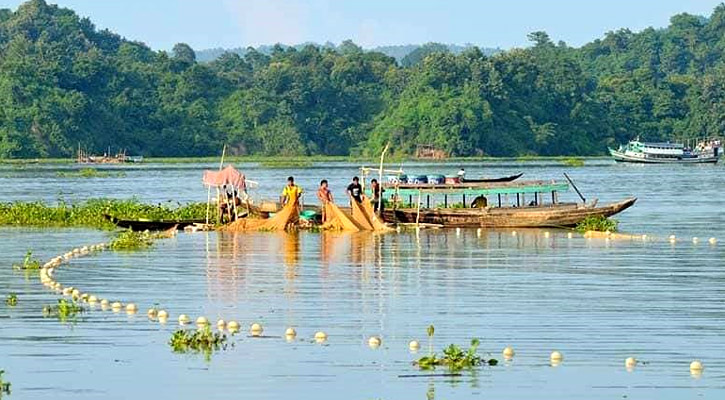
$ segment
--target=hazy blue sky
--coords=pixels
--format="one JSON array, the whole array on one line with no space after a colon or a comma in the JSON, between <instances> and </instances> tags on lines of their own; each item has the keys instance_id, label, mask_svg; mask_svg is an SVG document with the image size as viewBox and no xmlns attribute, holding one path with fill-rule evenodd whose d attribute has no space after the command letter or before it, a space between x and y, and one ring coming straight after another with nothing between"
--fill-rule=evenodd
<instances>
[{"instance_id":1,"label":"hazy blue sky","mask_svg":"<svg viewBox=\"0 0 725 400\"><path fill-rule=\"evenodd\" d=\"M278 43L293 44L308 41L320 42L331 41L336 43L349 38L365 47L389 44L422 43L432 41L461 44L470 43L484 47L498 47L507 48L526 45L526 33L537 30L546 30L555 41L562 40L572 45L581 45L609 31L623 27L639 30L649 26L664 27L673 14L684 12L708 16L720 0L434 0L129 0L49 0L54 3L74 9L82 16L88 16L99 28L107 28L128 38L145 42L155 49L169 49L177 42L185 42L198 49L214 47L232 47ZM0 7L16 9L21 0L0 0Z\"/></svg>"}]
</instances>

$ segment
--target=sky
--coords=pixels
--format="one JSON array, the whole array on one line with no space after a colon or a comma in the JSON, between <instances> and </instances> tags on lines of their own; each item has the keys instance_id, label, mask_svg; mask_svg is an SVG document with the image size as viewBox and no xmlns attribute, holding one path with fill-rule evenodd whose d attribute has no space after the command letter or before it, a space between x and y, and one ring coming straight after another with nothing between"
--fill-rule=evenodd
<instances>
[{"instance_id":1,"label":"sky","mask_svg":"<svg viewBox=\"0 0 725 400\"><path fill-rule=\"evenodd\" d=\"M562 40L570 45L579 46L600 37L606 32L625 27L636 31L649 27L665 27L672 15L683 12L706 16L723 0L356 0L46 0L75 10L79 15L89 17L98 28L106 28L131 40L141 41L158 50L170 50L176 42L184 42L196 49L244 47L278 43L295 44L306 42L339 42L349 39L366 48L395 44L419 44L433 41L442 43L465 44L504 49L527 46L526 34L539 30L546 31L554 41ZM0 8L16 9L22 0L0 0Z\"/></svg>"}]
</instances>

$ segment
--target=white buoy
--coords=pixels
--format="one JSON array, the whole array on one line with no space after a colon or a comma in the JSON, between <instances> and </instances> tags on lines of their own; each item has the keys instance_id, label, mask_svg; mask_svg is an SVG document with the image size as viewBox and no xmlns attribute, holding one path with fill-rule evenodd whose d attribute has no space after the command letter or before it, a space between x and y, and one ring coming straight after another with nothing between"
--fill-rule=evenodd
<instances>
[{"instance_id":1,"label":"white buoy","mask_svg":"<svg viewBox=\"0 0 725 400\"><path fill-rule=\"evenodd\" d=\"M158 312L155 308L151 308L147 310L147 317L150 319L154 319L158 316Z\"/></svg>"},{"instance_id":2,"label":"white buoy","mask_svg":"<svg viewBox=\"0 0 725 400\"><path fill-rule=\"evenodd\" d=\"M79 297L81 294L80 290L76 289L73 289L71 293L72 297Z\"/></svg>"},{"instance_id":3,"label":"white buoy","mask_svg":"<svg viewBox=\"0 0 725 400\"><path fill-rule=\"evenodd\" d=\"M88 302L92 304L96 303L98 302L98 298L94 295L92 295L88 297Z\"/></svg>"},{"instance_id":4,"label":"white buoy","mask_svg":"<svg viewBox=\"0 0 725 400\"><path fill-rule=\"evenodd\" d=\"M505 347L502 353L504 359L511 359L514 357L515 353L514 349L510 347Z\"/></svg>"},{"instance_id":5,"label":"white buoy","mask_svg":"<svg viewBox=\"0 0 725 400\"><path fill-rule=\"evenodd\" d=\"M117 312L121 310L122 306L123 305L119 302L115 302L111 304L111 307L114 312Z\"/></svg>"},{"instance_id":6,"label":"white buoy","mask_svg":"<svg viewBox=\"0 0 725 400\"><path fill-rule=\"evenodd\" d=\"M717 243L717 239L715 237L711 237L710 239L709 237L708 243L712 245L718 244Z\"/></svg>"},{"instance_id":7,"label":"white buoy","mask_svg":"<svg viewBox=\"0 0 725 400\"><path fill-rule=\"evenodd\" d=\"M561 352L557 351L553 351L550 356L550 360L552 364L558 364L562 362L563 360L563 356Z\"/></svg>"},{"instance_id":8,"label":"white buoy","mask_svg":"<svg viewBox=\"0 0 725 400\"><path fill-rule=\"evenodd\" d=\"M676 236L674 235L670 235L669 238L670 243L675 243L676 241Z\"/></svg>"},{"instance_id":9,"label":"white buoy","mask_svg":"<svg viewBox=\"0 0 725 400\"><path fill-rule=\"evenodd\" d=\"M627 357L625 361L625 366L627 369L631 369L635 367L637 364L637 359L633 357Z\"/></svg>"},{"instance_id":10,"label":"white buoy","mask_svg":"<svg viewBox=\"0 0 725 400\"><path fill-rule=\"evenodd\" d=\"M294 328L290 327L288 327L285 332L285 336L294 338L297 334L296 330Z\"/></svg>"},{"instance_id":11,"label":"white buoy","mask_svg":"<svg viewBox=\"0 0 725 400\"><path fill-rule=\"evenodd\" d=\"M223 319L219 319L216 324L217 329L221 331L223 331L226 327L226 323Z\"/></svg>"},{"instance_id":12,"label":"white buoy","mask_svg":"<svg viewBox=\"0 0 725 400\"><path fill-rule=\"evenodd\" d=\"M103 307L108 307L109 305L109 301L107 299L103 299L100 301L100 305Z\"/></svg>"},{"instance_id":13,"label":"white buoy","mask_svg":"<svg viewBox=\"0 0 725 400\"><path fill-rule=\"evenodd\" d=\"M550 232L546 231L545 230L544 235L547 239L548 238L550 237Z\"/></svg>"},{"instance_id":14,"label":"white buoy","mask_svg":"<svg viewBox=\"0 0 725 400\"><path fill-rule=\"evenodd\" d=\"M375 336L371 336L368 340L368 343L369 347L374 348L374 349L379 347L381 345L382 341L380 337Z\"/></svg>"},{"instance_id":15,"label":"white buoy","mask_svg":"<svg viewBox=\"0 0 725 400\"><path fill-rule=\"evenodd\" d=\"M643 241L646 241L647 239L647 235L645 234L644 233L641 237Z\"/></svg>"},{"instance_id":16,"label":"white buoy","mask_svg":"<svg viewBox=\"0 0 725 400\"><path fill-rule=\"evenodd\" d=\"M126 306L126 312L130 314L135 314L137 311L138 310L136 305L133 303L128 303Z\"/></svg>"},{"instance_id":17,"label":"white buoy","mask_svg":"<svg viewBox=\"0 0 725 400\"><path fill-rule=\"evenodd\" d=\"M316 332L314 337L317 342L320 343L321 343L326 341L328 337L326 333L322 331L317 331L319 332Z\"/></svg>"},{"instance_id":18,"label":"white buoy","mask_svg":"<svg viewBox=\"0 0 725 400\"><path fill-rule=\"evenodd\" d=\"M179 314L178 321L180 325L183 325L187 324L190 322L190 318L186 315L185 314L181 314L180 316Z\"/></svg>"},{"instance_id":19,"label":"white buoy","mask_svg":"<svg viewBox=\"0 0 725 400\"><path fill-rule=\"evenodd\" d=\"M691 362L690 366L690 370L693 374L697 374L701 373L704 369L704 366L701 361L697 360Z\"/></svg>"},{"instance_id":20,"label":"white buoy","mask_svg":"<svg viewBox=\"0 0 725 400\"><path fill-rule=\"evenodd\" d=\"M574 238L573 237L573 233L571 232L570 232L567 234L567 238L570 239Z\"/></svg>"},{"instance_id":21,"label":"white buoy","mask_svg":"<svg viewBox=\"0 0 725 400\"><path fill-rule=\"evenodd\" d=\"M483 229L479 228L477 230L477 237L481 237L482 230Z\"/></svg>"},{"instance_id":22,"label":"white buoy","mask_svg":"<svg viewBox=\"0 0 725 400\"><path fill-rule=\"evenodd\" d=\"M459 236L460 236L461 230L460 228L456 228L456 235Z\"/></svg>"},{"instance_id":23,"label":"white buoy","mask_svg":"<svg viewBox=\"0 0 725 400\"><path fill-rule=\"evenodd\" d=\"M159 310L157 313L158 318L161 319L167 319L169 316L168 312L165 310Z\"/></svg>"},{"instance_id":24,"label":"white buoy","mask_svg":"<svg viewBox=\"0 0 725 400\"><path fill-rule=\"evenodd\" d=\"M697 237L693 237L692 240L693 244L697 244L699 242L699 238Z\"/></svg>"},{"instance_id":25,"label":"white buoy","mask_svg":"<svg viewBox=\"0 0 725 400\"><path fill-rule=\"evenodd\" d=\"M416 340L411 340L408 345L409 350L412 352L417 352L420 348L420 343Z\"/></svg>"},{"instance_id":26,"label":"white buoy","mask_svg":"<svg viewBox=\"0 0 725 400\"><path fill-rule=\"evenodd\" d=\"M227 324L227 328L230 333L234 333L239 331L240 327L239 323L236 321L229 321Z\"/></svg>"},{"instance_id":27,"label":"white buoy","mask_svg":"<svg viewBox=\"0 0 725 400\"><path fill-rule=\"evenodd\" d=\"M258 323L253 323L250 327L250 334L253 336L261 336L263 332L263 330L262 326Z\"/></svg>"},{"instance_id":28,"label":"white buoy","mask_svg":"<svg viewBox=\"0 0 725 400\"><path fill-rule=\"evenodd\" d=\"M517 234L517 230L516 232L515 230L511 232L512 236L516 236Z\"/></svg>"},{"instance_id":29,"label":"white buoy","mask_svg":"<svg viewBox=\"0 0 725 400\"><path fill-rule=\"evenodd\" d=\"M209 325L209 321L206 317L202 316L199 316L196 321L196 325L199 327L205 327Z\"/></svg>"}]
</instances>

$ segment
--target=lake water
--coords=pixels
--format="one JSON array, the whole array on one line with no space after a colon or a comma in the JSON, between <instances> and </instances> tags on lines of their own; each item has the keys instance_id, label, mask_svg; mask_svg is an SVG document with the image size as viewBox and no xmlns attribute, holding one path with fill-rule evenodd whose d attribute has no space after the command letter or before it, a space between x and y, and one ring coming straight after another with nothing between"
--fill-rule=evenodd
<instances>
[{"instance_id":1,"label":"lake water","mask_svg":"<svg viewBox=\"0 0 725 400\"><path fill-rule=\"evenodd\" d=\"M568 239L565 231L519 230L515 236L511 231L439 230L385 234L180 233L176 238L159 241L152 250L130 253L103 252L73 261L56 272L56 280L102 297L136 302L141 310L134 316L94 308L70 324L42 316L41 308L59 298L33 279L10 269L30 249L44 260L76 247L109 239L110 233L83 229L0 229L0 294L18 293L19 303L13 309L0 302L0 367L12 385L11 399L60 399L195 398L446 399L488 398L645 399L722 398L725 393L725 310L722 305L725 292L725 214L721 189L725 181L722 166L653 166L619 165L599 159L579 168L566 168L555 162L465 164L468 176L525 173L525 178L558 179L567 171L586 197L606 202L637 195L639 202L617 218L623 231L647 234L657 239L649 242ZM0 201L27 200L72 201L101 196L136 197L144 201L204 201L207 193L200 183L201 170L215 165L180 164L121 167L126 176L109 178L59 178L57 172L72 166L0 167ZM427 352L426 327L432 323L436 329L433 345L438 353L451 342L466 346L474 336L481 339L480 353L500 358L505 345L516 349L514 360L452 377L423 376L406 378L399 375L426 375L410 363ZM201 355L173 353L167 344L180 313L239 321L245 331L230 339L235 346L213 354L209 362ZM249 177L262 183L254 196L276 197L287 175L294 175L312 198L318 179L329 178L339 200L357 165L330 162L303 169L265 169L253 164L239 166ZM406 172L456 172L461 165L405 164ZM156 304L172 313L167 325L148 321L144 311ZM245 332L253 321L264 325L266 338L249 338ZM702 376L690 376L689 362L700 358L706 367ZM549 364L549 353L555 349L564 353L564 362L555 368ZM287 326L296 327L298 339L289 344L282 336ZM372 350L366 343L370 335L382 336L383 346ZM629 355L644 361L630 372L623 365ZM330 335L325 345L310 340L319 329ZM418 354L410 354L407 343L416 338L423 345ZM663 239L674 233L682 240L674 245ZM707 244L710 236L721 238L721 245Z\"/></svg>"}]
</instances>

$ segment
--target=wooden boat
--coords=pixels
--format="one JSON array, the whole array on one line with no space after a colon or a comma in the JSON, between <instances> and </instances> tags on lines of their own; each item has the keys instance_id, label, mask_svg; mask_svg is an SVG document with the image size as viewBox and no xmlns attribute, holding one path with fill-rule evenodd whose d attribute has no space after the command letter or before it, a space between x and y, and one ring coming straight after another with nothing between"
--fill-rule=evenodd
<instances>
[{"instance_id":1,"label":"wooden boat","mask_svg":"<svg viewBox=\"0 0 725 400\"><path fill-rule=\"evenodd\" d=\"M105 218L119 227L130 229L136 231L143 231L147 230L154 231L159 231L168 230L176 226L177 229L182 230L188 226L192 226L196 224L203 224L207 221L203 219L187 220L161 220L139 219L121 219L104 213Z\"/></svg>"},{"instance_id":2,"label":"wooden boat","mask_svg":"<svg viewBox=\"0 0 725 400\"><path fill-rule=\"evenodd\" d=\"M465 183L488 183L507 182L511 182L521 177L523 173L518 174L504 177L494 178L486 178L472 179L466 178L462 181Z\"/></svg>"},{"instance_id":3,"label":"wooden boat","mask_svg":"<svg viewBox=\"0 0 725 400\"><path fill-rule=\"evenodd\" d=\"M477 227L494 228L507 227L511 228L538 227L569 227L574 226L588 217L597 216L608 217L619 213L632 206L637 198L629 198L618 202L601 206L570 203L536 207L518 207L451 209L420 209L419 223L442 225L446 227ZM396 210L385 210L383 217L386 222L411 224L416 222L418 214L416 209L400 209Z\"/></svg>"},{"instance_id":4,"label":"wooden boat","mask_svg":"<svg viewBox=\"0 0 725 400\"><path fill-rule=\"evenodd\" d=\"M519 181L499 183L467 183L446 185L400 185L396 187L388 186L385 195L390 202L399 204L407 198L407 204L402 208L387 208L382 215L385 222L409 224L413 223L436 224L448 227L484 227L488 228L511 227L521 228L528 227L567 227L574 226L588 217L608 217L619 213L630 207L636 202L636 198L629 198L608 205L598 206L596 200L588 203L583 199L583 203L559 203L558 192L569 190L569 184L565 182L547 181ZM461 195L464 202L449 206L448 201L450 195ZM445 202L441 205L431 207L431 198L440 200L442 196ZM466 200L466 196L478 204L479 208L470 207ZM551 200L547 202L545 194L550 194ZM531 200L527 204L526 195ZM416 198L416 206L411 205ZM515 204L509 203L512 198Z\"/></svg>"}]
</instances>

